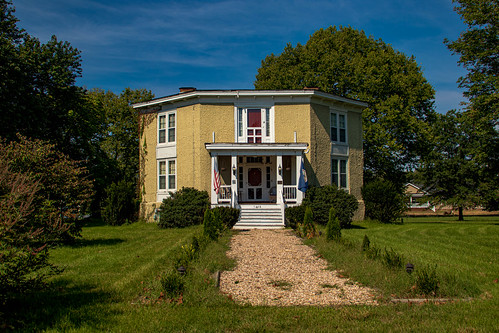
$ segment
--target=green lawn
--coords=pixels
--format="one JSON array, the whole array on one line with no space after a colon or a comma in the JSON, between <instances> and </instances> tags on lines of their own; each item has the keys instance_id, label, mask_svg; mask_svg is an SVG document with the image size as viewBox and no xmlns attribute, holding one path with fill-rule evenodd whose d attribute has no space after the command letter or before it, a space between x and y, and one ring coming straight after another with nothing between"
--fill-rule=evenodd
<instances>
[{"instance_id":1,"label":"green lawn","mask_svg":"<svg viewBox=\"0 0 499 333\"><path fill-rule=\"evenodd\" d=\"M473 301L415 305L383 303L378 306L351 306L324 308L306 307L277 308L238 306L215 289L210 273L218 269L228 269L232 263L224 257L229 235L209 245L195 264L187 278L187 285L182 304L143 302L145 294L155 301L157 295L158 276L166 269L179 246L190 242L192 236L201 230L200 226L183 229L160 230L156 225L139 223L120 227L112 227L94 224L84 227L82 240L75 246L61 247L52 251L52 262L65 267L65 273L53 278L53 289L15 301L5 315L9 320L9 324L26 331L100 331L125 332L192 331L203 332L362 331L408 331L453 332L497 331L499 307L498 283L499 217L470 219L464 222L442 219L405 219L404 225L384 225L365 222L357 224L352 229L342 230L343 238L349 240L353 247L328 243L322 238L311 242L335 268L343 269L347 275L363 283L377 288L386 301L392 292L397 297L406 295L412 279L406 272L395 272L365 257L358 249L365 233L376 246L392 248L413 262L417 268L427 264L436 264L439 275L456 278L446 283L457 285L466 290L445 290L457 297L473 297Z\"/></svg>"}]
</instances>

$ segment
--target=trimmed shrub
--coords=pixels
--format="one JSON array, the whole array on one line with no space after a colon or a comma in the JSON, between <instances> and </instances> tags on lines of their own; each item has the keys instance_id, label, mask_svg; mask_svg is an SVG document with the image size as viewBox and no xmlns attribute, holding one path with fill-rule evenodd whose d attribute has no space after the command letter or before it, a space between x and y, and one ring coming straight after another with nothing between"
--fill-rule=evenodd
<instances>
[{"instance_id":1,"label":"trimmed shrub","mask_svg":"<svg viewBox=\"0 0 499 333\"><path fill-rule=\"evenodd\" d=\"M361 189L363 199L365 203L365 216L377 220L384 223L392 223L396 221L406 209L403 192L390 181L378 179L363 186L362 191Z\"/></svg>"},{"instance_id":2,"label":"trimmed shrub","mask_svg":"<svg viewBox=\"0 0 499 333\"><path fill-rule=\"evenodd\" d=\"M138 201L136 197L135 184L132 182L128 182L124 180L121 180L117 183L112 183L106 190L106 197L103 201L101 209L101 216L105 223L109 225L121 225L136 220L136 214L138 211Z\"/></svg>"},{"instance_id":3,"label":"trimmed shrub","mask_svg":"<svg viewBox=\"0 0 499 333\"><path fill-rule=\"evenodd\" d=\"M315 236L316 232L316 230L313 219L313 213L312 208L308 207L305 209L305 213L303 223L301 227L301 235L302 237L311 238Z\"/></svg>"},{"instance_id":4,"label":"trimmed shrub","mask_svg":"<svg viewBox=\"0 0 499 333\"><path fill-rule=\"evenodd\" d=\"M203 227L203 231L205 236L212 240L216 240L218 237L218 229L215 223L213 213L211 210L207 209L204 214Z\"/></svg>"},{"instance_id":5,"label":"trimmed shrub","mask_svg":"<svg viewBox=\"0 0 499 333\"><path fill-rule=\"evenodd\" d=\"M348 228L351 224L354 213L358 208L358 201L354 196L341 189L339 189L334 185L328 185L321 187L312 187L307 190L303 205L312 208L315 222L322 225L327 225L329 214L329 209L333 206L336 210L336 214L340 222L341 228Z\"/></svg>"},{"instance_id":6,"label":"trimmed shrub","mask_svg":"<svg viewBox=\"0 0 499 333\"><path fill-rule=\"evenodd\" d=\"M335 211L334 207L331 207L329 211L329 219L326 228L326 236L327 240L339 240L341 237L341 228L340 223Z\"/></svg>"},{"instance_id":7,"label":"trimmed shrub","mask_svg":"<svg viewBox=\"0 0 499 333\"><path fill-rule=\"evenodd\" d=\"M223 233L225 227L224 226L222 222L220 211L221 210L212 210L210 209L213 218L212 221L214 230L216 230L216 237L217 237Z\"/></svg>"},{"instance_id":8,"label":"trimmed shrub","mask_svg":"<svg viewBox=\"0 0 499 333\"><path fill-rule=\"evenodd\" d=\"M226 229L230 229L238 222L240 211L239 209L230 207L222 206L214 208L213 207L212 211L219 216L222 224Z\"/></svg>"},{"instance_id":9,"label":"trimmed shrub","mask_svg":"<svg viewBox=\"0 0 499 333\"><path fill-rule=\"evenodd\" d=\"M183 187L182 189L174 193L170 193L170 198L164 199L161 205L161 211L160 220L158 224L161 228L185 227L202 223L205 210L207 210L209 206L209 197L207 191L200 191L196 189Z\"/></svg>"},{"instance_id":10,"label":"trimmed shrub","mask_svg":"<svg viewBox=\"0 0 499 333\"><path fill-rule=\"evenodd\" d=\"M297 226L304 221L305 210L305 206L303 205L299 205L301 206L287 207L285 210L286 223L286 227L290 227L295 230L296 230Z\"/></svg>"}]
</instances>

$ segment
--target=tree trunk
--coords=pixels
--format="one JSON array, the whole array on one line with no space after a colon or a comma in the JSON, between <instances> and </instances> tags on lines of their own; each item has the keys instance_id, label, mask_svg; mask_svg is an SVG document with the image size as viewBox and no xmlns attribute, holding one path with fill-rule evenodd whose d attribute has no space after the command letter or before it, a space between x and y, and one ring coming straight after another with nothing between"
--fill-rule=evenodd
<instances>
[{"instance_id":1,"label":"tree trunk","mask_svg":"<svg viewBox=\"0 0 499 333\"><path fill-rule=\"evenodd\" d=\"M458 207L459 213L458 221L464 221L463 212L463 207Z\"/></svg>"}]
</instances>

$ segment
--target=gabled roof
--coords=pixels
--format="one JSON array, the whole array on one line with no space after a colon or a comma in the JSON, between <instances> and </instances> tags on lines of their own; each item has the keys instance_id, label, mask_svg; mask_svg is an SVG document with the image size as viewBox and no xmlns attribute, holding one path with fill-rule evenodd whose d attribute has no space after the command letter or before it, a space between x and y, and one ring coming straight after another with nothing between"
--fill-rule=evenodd
<instances>
[{"instance_id":1,"label":"gabled roof","mask_svg":"<svg viewBox=\"0 0 499 333\"><path fill-rule=\"evenodd\" d=\"M363 101L342 97L327 93L311 88L307 88L300 90L198 90L194 88L189 88L182 92L172 95L153 99L149 101L133 104L133 108L142 108L151 107L191 100L199 100L203 98L217 99L221 102L229 102L229 100L252 97L255 98L260 97L264 97L276 99L291 99L296 97L315 98L323 100L344 103L356 106L362 108L368 107L368 103Z\"/></svg>"},{"instance_id":2,"label":"gabled roof","mask_svg":"<svg viewBox=\"0 0 499 333\"><path fill-rule=\"evenodd\" d=\"M419 192L426 194L427 192L423 189L423 185L418 185L411 183L407 183L405 186L407 189L409 186L414 188L415 189Z\"/></svg>"}]
</instances>

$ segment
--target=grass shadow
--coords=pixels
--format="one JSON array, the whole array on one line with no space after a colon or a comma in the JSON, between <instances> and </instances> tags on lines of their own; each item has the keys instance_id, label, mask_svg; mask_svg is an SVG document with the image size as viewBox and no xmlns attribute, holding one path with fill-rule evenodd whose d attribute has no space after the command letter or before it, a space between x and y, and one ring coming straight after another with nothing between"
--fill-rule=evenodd
<instances>
[{"instance_id":1,"label":"grass shadow","mask_svg":"<svg viewBox=\"0 0 499 333\"><path fill-rule=\"evenodd\" d=\"M79 222L81 225L81 226L86 228L91 227L99 227L108 225L100 218L94 218L90 217L85 219L84 219Z\"/></svg>"},{"instance_id":2,"label":"grass shadow","mask_svg":"<svg viewBox=\"0 0 499 333\"><path fill-rule=\"evenodd\" d=\"M109 322L110 318L116 314L117 310L110 310L110 304L116 302L116 296L106 291L99 290L98 286L89 284L73 285L71 281L59 281L51 286L48 290L36 292L10 299L7 303L0 307L0 320L6 322L2 325L7 329L32 332L50 329L63 330L69 326L73 329L83 327L95 331L103 324Z\"/></svg>"},{"instance_id":3,"label":"grass shadow","mask_svg":"<svg viewBox=\"0 0 499 333\"><path fill-rule=\"evenodd\" d=\"M350 224L350 225L343 228L341 229L367 229L366 227L352 224Z\"/></svg>"},{"instance_id":4,"label":"grass shadow","mask_svg":"<svg viewBox=\"0 0 499 333\"><path fill-rule=\"evenodd\" d=\"M110 246L118 244L125 242L125 240L120 238L100 238L96 239L78 239L73 242L73 243L66 245L73 248L79 248L93 246Z\"/></svg>"}]
</instances>

